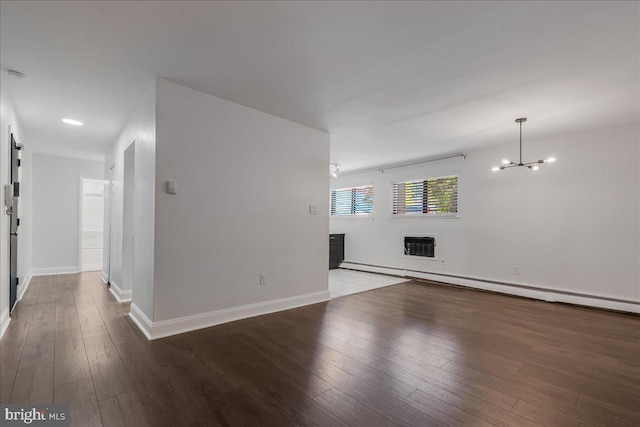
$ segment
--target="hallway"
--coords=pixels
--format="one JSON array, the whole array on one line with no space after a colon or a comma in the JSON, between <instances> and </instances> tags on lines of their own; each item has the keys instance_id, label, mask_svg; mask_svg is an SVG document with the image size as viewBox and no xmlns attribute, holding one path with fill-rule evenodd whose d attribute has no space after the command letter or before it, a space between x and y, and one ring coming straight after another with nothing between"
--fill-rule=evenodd
<instances>
[{"instance_id":1,"label":"hallway","mask_svg":"<svg viewBox=\"0 0 640 427\"><path fill-rule=\"evenodd\" d=\"M115 304L99 277L99 272L34 277L25 295L14 311L11 323L0 345L2 367L0 397L2 402L17 403L69 403L74 425L101 426L101 412L105 425L119 425L117 421L120 417L126 417L132 425L147 425L146 415L121 358L127 354L121 344L139 343L139 339L127 316L129 304Z\"/></svg>"},{"instance_id":2,"label":"hallway","mask_svg":"<svg viewBox=\"0 0 640 427\"><path fill-rule=\"evenodd\" d=\"M148 342L127 316L128 304L116 304L96 273L35 277L13 316L1 344L1 401L28 403L69 403L74 426L289 425L513 425L589 425L628 426L640 422L638 380L640 376L640 317L424 283L408 282L296 309L248 319ZM516 311L527 319L514 320Z\"/></svg>"}]
</instances>

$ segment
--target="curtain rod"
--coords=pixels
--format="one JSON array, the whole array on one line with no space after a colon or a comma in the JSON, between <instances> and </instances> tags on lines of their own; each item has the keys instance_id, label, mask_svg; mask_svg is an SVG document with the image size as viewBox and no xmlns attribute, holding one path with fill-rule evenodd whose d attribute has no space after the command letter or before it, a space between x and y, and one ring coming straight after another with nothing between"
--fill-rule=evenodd
<instances>
[{"instance_id":1,"label":"curtain rod","mask_svg":"<svg viewBox=\"0 0 640 427\"><path fill-rule=\"evenodd\" d=\"M442 160L459 157L467 158L467 152L459 152L457 153L453 153L419 159L413 161L398 163L382 165L374 168L366 169L361 169L340 173L340 177L347 176L369 173L374 172L378 172L383 173L385 170L406 167L430 162L435 161Z\"/></svg>"}]
</instances>

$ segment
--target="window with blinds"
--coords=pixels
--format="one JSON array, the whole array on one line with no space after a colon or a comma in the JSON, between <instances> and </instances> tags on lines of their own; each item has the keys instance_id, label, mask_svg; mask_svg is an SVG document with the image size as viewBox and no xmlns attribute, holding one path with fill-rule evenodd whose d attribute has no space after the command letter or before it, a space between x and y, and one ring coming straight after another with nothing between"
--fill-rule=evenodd
<instances>
[{"instance_id":1,"label":"window with blinds","mask_svg":"<svg viewBox=\"0 0 640 427\"><path fill-rule=\"evenodd\" d=\"M331 216L370 215L373 213L373 185L366 186L338 189L331 191Z\"/></svg>"},{"instance_id":2,"label":"window with blinds","mask_svg":"<svg viewBox=\"0 0 640 427\"><path fill-rule=\"evenodd\" d=\"M393 183L393 215L412 215L455 216L458 211L458 176L450 176L437 178L414 181Z\"/></svg>"}]
</instances>

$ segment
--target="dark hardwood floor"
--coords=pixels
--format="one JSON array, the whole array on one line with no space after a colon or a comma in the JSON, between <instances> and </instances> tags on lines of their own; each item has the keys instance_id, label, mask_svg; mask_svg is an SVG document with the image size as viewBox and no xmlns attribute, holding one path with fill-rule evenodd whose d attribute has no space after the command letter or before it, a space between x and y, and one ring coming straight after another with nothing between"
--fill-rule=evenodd
<instances>
[{"instance_id":1,"label":"dark hardwood floor","mask_svg":"<svg viewBox=\"0 0 640 427\"><path fill-rule=\"evenodd\" d=\"M391 425L556 426L640 426L640 317L416 282L409 282L280 313L253 318L151 342L147 341L128 318L128 305L115 303L96 273L35 277L19 305L0 345L0 400L5 403L70 403L73 425L100 426L224 426L352 425L372 427Z\"/></svg>"}]
</instances>

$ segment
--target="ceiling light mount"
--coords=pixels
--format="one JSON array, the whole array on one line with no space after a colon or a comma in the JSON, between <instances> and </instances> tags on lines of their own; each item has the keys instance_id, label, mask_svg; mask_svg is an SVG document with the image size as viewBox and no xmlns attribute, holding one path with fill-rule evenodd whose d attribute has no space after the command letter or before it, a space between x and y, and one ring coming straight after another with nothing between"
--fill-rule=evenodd
<instances>
[{"instance_id":1,"label":"ceiling light mount","mask_svg":"<svg viewBox=\"0 0 640 427\"><path fill-rule=\"evenodd\" d=\"M341 165L337 163L330 163L330 165L334 167L334 170L330 172L330 175L334 178L338 178L338 172L340 171L340 167Z\"/></svg>"},{"instance_id":2,"label":"ceiling light mount","mask_svg":"<svg viewBox=\"0 0 640 427\"><path fill-rule=\"evenodd\" d=\"M494 166L491 170L494 172L515 167L526 167L531 170L535 171L539 170L539 164L548 163L552 163L556 161L555 157L550 157L546 159L541 159L529 162L524 162L522 156L522 123L526 122L528 118L518 118L514 121L519 124L519 131L520 135L519 140L519 161L515 162L506 158L501 160L501 166Z\"/></svg>"}]
</instances>

